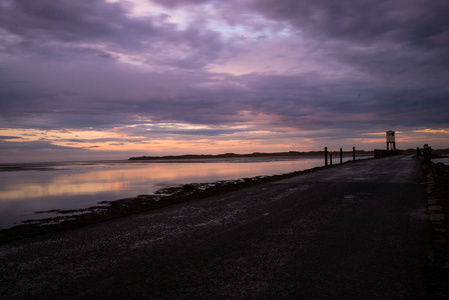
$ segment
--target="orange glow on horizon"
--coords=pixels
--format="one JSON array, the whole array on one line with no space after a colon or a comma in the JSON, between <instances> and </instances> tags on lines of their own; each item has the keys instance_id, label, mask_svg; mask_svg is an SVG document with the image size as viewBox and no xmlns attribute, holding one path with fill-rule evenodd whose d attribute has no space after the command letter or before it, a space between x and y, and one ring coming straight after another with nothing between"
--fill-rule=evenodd
<instances>
[{"instance_id":1,"label":"orange glow on horizon","mask_svg":"<svg viewBox=\"0 0 449 300\"><path fill-rule=\"evenodd\" d=\"M316 130L317 138L310 137L313 131L303 131L296 128L277 126L270 130L270 124L276 120L275 116L255 114L250 111L241 111L242 119L256 117L256 123L242 122L229 127L217 127L202 125L179 123L149 123L147 132L145 127L129 125L102 131L98 130L76 130L72 129L52 130L24 129L0 129L3 143L11 143L14 147L10 152L9 158L5 156L0 158L1 162L36 161L67 160L110 159L124 159L134 156L148 155L153 156L195 154L248 153L259 152L310 151L317 151L327 147L341 147L346 148L354 146L358 149L369 150L383 148L385 143L385 131L377 132L360 133L360 137L337 139L332 139L332 132L328 133L325 129ZM417 147L427 143L436 149L448 148L448 129L431 128L408 131L396 131L397 148L405 149ZM207 130L222 130L224 134L207 135ZM205 135L188 133L195 130L206 131ZM165 129L152 131L153 127ZM225 133L229 130L236 130L231 133ZM186 130L186 134L182 134L182 130Z\"/></svg>"},{"instance_id":2,"label":"orange glow on horizon","mask_svg":"<svg viewBox=\"0 0 449 300\"><path fill-rule=\"evenodd\" d=\"M434 133L449 134L449 129L432 129L426 128L428 129L418 130L413 130L413 132L422 133L432 133L432 134Z\"/></svg>"}]
</instances>

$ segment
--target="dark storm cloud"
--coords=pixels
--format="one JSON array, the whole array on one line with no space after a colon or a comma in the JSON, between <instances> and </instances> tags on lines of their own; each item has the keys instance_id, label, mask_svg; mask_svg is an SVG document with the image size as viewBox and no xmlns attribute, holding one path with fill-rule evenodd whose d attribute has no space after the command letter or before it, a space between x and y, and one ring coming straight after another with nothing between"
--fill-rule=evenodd
<instances>
[{"instance_id":1,"label":"dark storm cloud","mask_svg":"<svg viewBox=\"0 0 449 300\"><path fill-rule=\"evenodd\" d=\"M342 41L352 44L352 48L340 49L343 57L347 49L353 53L346 53L347 59L352 58L357 46L379 46L378 52L373 53L371 49L358 48L361 54L375 54L378 61L373 61L374 55L368 56L368 63L388 63L388 60L382 60L383 55L382 51L395 51L396 56L403 55L407 56L412 46L417 54L424 54L428 51L433 54L432 59L436 62L449 64L449 18L449 2L444 0L401 0L361 1L355 0L345 1L319 0L315 1L303 0L282 0L278 1L262 0L255 0L250 2L249 7L272 19L286 22L300 30L302 34L315 39L328 39ZM395 49L384 49L382 43L391 43L396 45ZM361 59L356 58L356 62Z\"/></svg>"},{"instance_id":2,"label":"dark storm cloud","mask_svg":"<svg viewBox=\"0 0 449 300\"><path fill-rule=\"evenodd\" d=\"M427 126L447 126L447 101L449 93L444 86L432 90L428 84L419 83L408 85L398 81L398 86L365 81L361 79L355 80L320 80L319 74L308 73L302 76L292 75L267 76L247 75L241 77L241 81L250 86L251 94L246 96L247 100L253 97L254 101L248 101L246 105L250 109L260 111L279 116L278 122L295 127L305 129L334 128L351 128L355 127L366 130L380 128L385 125L411 127L427 124Z\"/></svg>"},{"instance_id":3,"label":"dark storm cloud","mask_svg":"<svg viewBox=\"0 0 449 300\"><path fill-rule=\"evenodd\" d=\"M2 112L0 119L0 127L23 128L57 129L69 127L70 128L79 128L109 125L110 127L111 122L110 118L102 115L103 109L99 109L96 111L89 110L89 101L64 95L64 93L56 90L40 87L27 80L23 81L16 81L12 76L0 82L0 108Z\"/></svg>"},{"instance_id":4,"label":"dark storm cloud","mask_svg":"<svg viewBox=\"0 0 449 300\"><path fill-rule=\"evenodd\" d=\"M21 137L13 136L0 136L0 141L3 140L19 139L23 139Z\"/></svg>"},{"instance_id":5,"label":"dark storm cloud","mask_svg":"<svg viewBox=\"0 0 449 300\"><path fill-rule=\"evenodd\" d=\"M63 149L72 150L74 149L81 150L83 149L76 147L68 147L55 145L49 142L45 141L40 141L18 142L6 142L0 141L0 149L3 150L27 150L31 151L48 150L65 150Z\"/></svg>"},{"instance_id":6,"label":"dark storm cloud","mask_svg":"<svg viewBox=\"0 0 449 300\"><path fill-rule=\"evenodd\" d=\"M447 26L449 22L447 18L449 10L449 3L444 0L367 0L363 1L355 0L342 1L324 0L281 0L277 1L263 0L250 1L249 7L272 19L286 21L307 33L333 38L350 40L367 44L375 43L379 39L393 39L399 42L403 41L415 44L431 46L435 39L448 30Z\"/></svg>"},{"instance_id":7,"label":"dark storm cloud","mask_svg":"<svg viewBox=\"0 0 449 300\"><path fill-rule=\"evenodd\" d=\"M320 51L325 51L331 58L336 59L378 77L393 80L407 79L409 84L420 83L424 77L428 81L431 77L439 84L447 79L449 62L449 2L444 0L351 1L336 2L329 0L308 1L284 0L279 1L260 0L251 2L251 8L256 10L270 18L287 22L299 30L301 34L317 41L321 40Z\"/></svg>"},{"instance_id":8,"label":"dark storm cloud","mask_svg":"<svg viewBox=\"0 0 449 300\"><path fill-rule=\"evenodd\" d=\"M185 116L191 111L205 111L212 104L206 103L207 93L190 103L185 103L193 98L188 92L202 92L190 86L207 79L203 67L220 56L220 51L226 46L218 33L202 28L200 24L191 23L184 29L178 29L158 18L142 18L130 17L120 4L101 1L50 1L46 0L26 1L2 1L0 8L0 32L4 38L0 51L7 55L4 62L10 65L9 69L2 70L0 84L0 104L4 118L1 122L12 124L11 120L20 121L21 128L36 127L47 129L62 127L77 128L99 127L104 128L133 123L132 116L138 115L160 119L166 118L175 120L180 118L172 112L173 108L185 108ZM120 54L137 56L138 62L157 68L189 69L201 74L184 74L166 70L142 73L118 68L115 62ZM156 95L146 96L145 91ZM135 97L136 91L142 95Z\"/></svg>"},{"instance_id":9,"label":"dark storm cloud","mask_svg":"<svg viewBox=\"0 0 449 300\"><path fill-rule=\"evenodd\" d=\"M50 0L22 1L10 1L2 0L3 5L0 6L0 30L4 30L4 45L0 47L0 51L9 54L30 54L44 56L54 59L68 60L78 57L96 57L100 59L117 59L116 55L107 52L99 48L143 56L146 63L191 69L201 67L218 57L220 51L225 45L217 33L205 29L199 24L192 23L187 28L180 30L173 25L158 17L130 17L125 9L118 3L110 3L100 0L60 1L55 2ZM172 47L183 49L182 54L183 58L172 58L165 52Z\"/></svg>"},{"instance_id":10,"label":"dark storm cloud","mask_svg":"<svg viewBox=\"0 0 449 300\"><path fill-rule=\"evenodd\" d=\"M125 12L120 5L99 0L87 0L73 1L63 0L59 1L43 0L28 1L22 0L15 1L3 1L3 3L10 3L2 5L0 26L5 29L14 34L28 38L28 43L41 40L80 41L96 41L99 37L104 41L113 41L117 42L120 38L124 38L128 30L132 31L134 35L154 34L155 30L151 23L144 26L142 22L134 22L125 17Z\"/></svg>"},{"instance_id":11,"label":"dark storm cloud","mask_svg":"<svg viewBox=\"0 0 449 300\"><path fill-rule=\"evenodd\" d=\"M317 49L330 61L339 61L363 74L362 78L330 82L320 84L322 74L312 74L312 79L301 76L269 78L254 77L255 90L262 88L267 101L259 101L265 111L277 110L282 116L296 115L301 119L301 107L312 107L315 112L330 112L346 115L372 112L378 116L377 120L368 121L369 127L374 123L386 122L396 125L410 126L414 124L447 125L447 117L437 107L447 110L449 90L445 86L448 79L449 51L449 1L350 1L338 2L327 0L310 1L284 0L279 1L259 0L250 2L248 7L273 20L286 22L298 30L302 36L315 42ZM312 120L315 126L329 126L334 121L330 118L326 120ZM293 96L289 99L284 96L274 96L280 90L289 92ZM304 82L311 82L310 86L304 86ZM275 99L274 104L267 99Z\"/></svg>"},{"instance_id":12,"label":"dark storm cloud","mask_svg":"<svg viewBox=\"0 0 449 300\"><path fill-rule=\"evenodd\" d=\"M240 133L250 131L247 129L214 128L210 129L179 129L174 126L165 128L162 126L156 124L152 125L142 125L129 129L122 129L118 132L122 133L126 133L127 135L144 136L150 136L154 137L157 136L161 137L174 136L179 135L184 137L193 136L195 137L200 136L208 137L217 136L228 135L236 133Z\"/></svg>"}]
</instances>

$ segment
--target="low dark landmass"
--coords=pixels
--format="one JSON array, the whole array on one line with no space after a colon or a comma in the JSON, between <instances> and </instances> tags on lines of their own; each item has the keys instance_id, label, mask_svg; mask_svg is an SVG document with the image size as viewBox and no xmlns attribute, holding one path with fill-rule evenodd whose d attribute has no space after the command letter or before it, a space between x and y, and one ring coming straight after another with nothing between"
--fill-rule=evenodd
<instances>
[{"instance_id":1,"label":"low dark landmass","mask_svg":"<svg viewBox=\"0 0 449 300\"><path fill-rule=\"evenodd\" d=\"M51 171L56 170L56 168L50 167L45 167L41 165L37 165L19 164L13 164L9 165L1 165L0 167L0 171Z\"/></svg>"},{"instance_id":2,"label":"low dark landmass","mask_svg":"<svg viewBox=\"0 0 449 300\"><path fill-rule=\"evenodd\" d=\"M288 152L277 152L273 153L255 152L247 154L242 154L228 153L215 155L205 154L188 154L184 155L154 156L150 156L132 157L128 160L146 160L185 159L199 159L222 158L238 158L261 157L272 157L295 156L303 156L324 155L324 151L316 151L304 152L290 151ZM356 155L372 155L373 151L356 150ZM351 151L343 151L343 155L344 154L348 155L354 153ZM327 153L339 153L339 151L330 151Z\"/></svg>"},{"instance_id":3,"label":"low dark landmass","mask_svg":"<svg viewBox=\"0 0 449 300\"><path fill-rule=\"evenodd\" d=\"M431 159L446 158L448 158L449 156L449 149L431 149Z\"/></svg>"},{"instance_id":4,"label":"low dark landmass","mask_svg":"<svg viewBox=\"0 0 449 300\"><path fill-rule=\"evenodd\" d=\"M432 149L432 155L434 155L438 157L448 157L449 151L449 149Z\"/></svg>"},{"instance_id":5,"label":"low dark landmass","mask_svg":"<svg viewBox=\"0 0 449 300\"><path fill-rule=\"evenodd\" d=\"M269 157L277 157L300 156L298 157L324 155L325 151L312 151L306 152L290 151L288 152L278 152L270 153L260 152L256 152L245 154L228 153L215 155L205 154L193 154L179 155L157 156L148 156L132 157L127 160L133 161L138 160L150 160L195 159L234 158ZM449 149L432 149L432 158L440 158L447 157L447 153L449 153ZM370 151L360 150L356 150L356 157L361 155L365 156L374 155L374 150ZM416 149L411 148L404 150L397 150L398 154L416 154ZM331 149L327 152L330 154L336 155L340 153L339 151L332 151ZM354 151L343 151L343 155L352 155Z\"/></svg>"}]
</instances>

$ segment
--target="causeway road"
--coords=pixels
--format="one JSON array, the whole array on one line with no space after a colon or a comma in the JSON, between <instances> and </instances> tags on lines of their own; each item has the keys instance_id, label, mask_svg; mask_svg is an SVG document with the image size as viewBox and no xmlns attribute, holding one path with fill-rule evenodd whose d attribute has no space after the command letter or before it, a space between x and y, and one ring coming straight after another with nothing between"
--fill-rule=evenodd
<instances>
[{"instance_id":1,"label":"causeway road","mask_svg":"<svg viewBox=\"0 0 449 300\"><path fill-rule=\"evenodd\" d=\"M78 229L21 240L0 246L0 299L431 299L423 269L425 262L427 229L426 198L420 162L411 156L398 156L389 158L358 161L313 171L292 178L251 187L118 220Z\"/></svg>"}]
</instances>

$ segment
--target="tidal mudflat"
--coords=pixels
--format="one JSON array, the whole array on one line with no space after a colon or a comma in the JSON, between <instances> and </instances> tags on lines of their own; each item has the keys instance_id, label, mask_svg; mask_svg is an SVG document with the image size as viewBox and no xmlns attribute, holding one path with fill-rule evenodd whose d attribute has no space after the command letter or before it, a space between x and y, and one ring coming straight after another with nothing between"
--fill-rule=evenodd
<instances>
[{"instance_id":1,"label":"tidal mudflat","mask_svg":"<svg viewBox=\"0 0 449 300\"><path fill-rule=\"evenodd\" d=\"M323 164L323 159L319 157L297 158L266 158L175 160L145 162L119 161L52 163L14 164L0 164L0 228L6 228L19 224L23 221L34 219L51 218L60 215L62 211L74 211L98 205L102 202L134 197L138 195L153 195L159 190L169 187L192 183L203 183L207 184L220 181L259 176L268 176L312 168Z\"/></svg>"},{"instance_id":2,"label":"tidal mudflat","mask_svg":"<svg viewBox=\"0 0 449 300\"><path fill-rule=\"evenodd\" d=\"M20 183L16 193L26 193L22 199L5 199L1 197L3 220L5 229L0 231L0 235L9 235L14 231L14 236L29 235L35 232L50 231L76 227L150 210L247 186L279 179L288 176L293 176L299 172L321 166L324 162L321 157L303 159L278 159L266 158L214 161L153 162L149 163L120 161L106 162L91 162L21 165L13 165L14 171L0 172L0 176ZM12 214L7 205L22 209L22 213ZM36 186L35 180L48 184L43 187ZM16 224L6 223L16 216ZM23 213L24 207L28 210L29 214ZM14 197L14 191L8 191ZM3 195L8 195L3 189ZM15 230L6 229L11 227Z\"/></svg>"},{"instance_id":3,"label":"tidal mudflat","mask_svg":"<svg viewBox=\"0 0 449 300\"><path fill-rule=\"evenodd\" d=\"M116 218L173 204L216 193L270 180L276 180L278 175L287 176L296 172L322 166L325 160L320 156L307 157L267 157L245 158L174 160L160 160L148 162L136 161L112 161L56 163L12 164L0 164L0 181L6 183L0 187L0 229L50 226L69 227ZM344 161L350 160L353 156L345 156ZM358 158L370 158L367 156Z\"/></svg>"}]
</instances>

